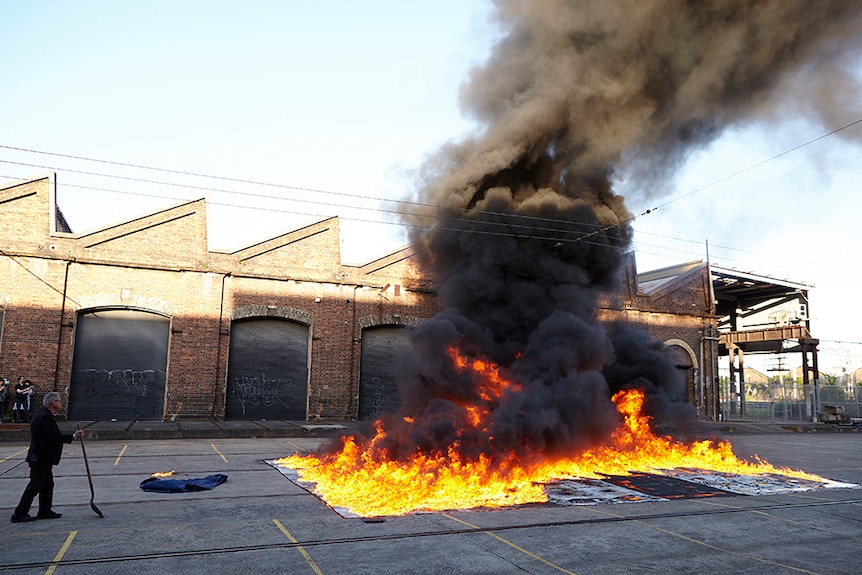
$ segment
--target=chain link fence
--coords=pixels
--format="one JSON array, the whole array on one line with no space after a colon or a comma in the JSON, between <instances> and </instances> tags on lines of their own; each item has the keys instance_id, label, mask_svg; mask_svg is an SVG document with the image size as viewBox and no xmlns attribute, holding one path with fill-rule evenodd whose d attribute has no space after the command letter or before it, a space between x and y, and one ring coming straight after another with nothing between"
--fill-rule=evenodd
<instances>
[{"instance_id":1,"label":"chain link fence","mask_svg":"<svg viewBox=\"0 0 862 575\"><path fill-rule=\"evenodd\" d=\"M816 421L843 424L862 424L862 386L852 382L837 381L809 385L807 391L801 382L791 381L771 381L766 383L738 382L732 385L727 378L722 378L720 384L722 419L728 421L799 422L809 422Z\"/></svg>"}]
</instances>

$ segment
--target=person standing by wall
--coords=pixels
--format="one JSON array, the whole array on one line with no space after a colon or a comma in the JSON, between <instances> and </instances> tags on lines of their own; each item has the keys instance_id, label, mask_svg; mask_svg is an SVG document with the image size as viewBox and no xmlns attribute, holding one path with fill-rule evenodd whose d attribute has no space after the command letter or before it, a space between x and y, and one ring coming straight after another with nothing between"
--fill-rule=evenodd
<instances>
[{"instance_id":1,"label":"person standing by wall","mask_svg":"<svg viewBox=\"0 0 862 575\"><path fill-rule=\"evenodd\" d=\"M43 399L43 408L36 413L30 425L31 441L26 460L30 467L30 479L11 518L13 523L29 521L36 519L57 519L63 515L52 510L54 482L52 468L59 463L64 443L70 444L76 439L84 436L84 430L79 430L71 434L61 434L54 415L64 407L58 392L48 392ZM37 494L39 495L39 510L35 517L28 515L33 501Z\"/></svg>"},{"instance_id":2,"label":"person standing by wall","mask_svg":"<svg viewBox=\"0 0 862 575\"><path fill-rule=\"evenodd\" d=\"M25 412L27 420L25 421L30 422L31 402L36 388L31 380L25 380L25 384L28 386L28 390L26 400L26 407Z\"/></svg>"},{"instance_id":3,"label":"person standing by wall","mask_svg":"<svg viewBox=\"0 0 862 575\"><path fill-rule=\"evenodd\" d=\"M19 423L26 423L30 420L27 411L27 407L29 399L30 387L30 380L25 380L23 375L19 377L15 387L15 395L13 405L13 414L14 422Z\"/></svg>"},{"instance_id":4,"label":"person standing by wall","mask_svg":"<svg viewBox=\"0 0 862 575\"><path fill-rule=\"evenodd\" d=\"M7 405L8 398L7 394L9 390L8 386L9 382L6 378L0 378L0 423L4 422L3 416Z\"/></svg>"}]
</instances>

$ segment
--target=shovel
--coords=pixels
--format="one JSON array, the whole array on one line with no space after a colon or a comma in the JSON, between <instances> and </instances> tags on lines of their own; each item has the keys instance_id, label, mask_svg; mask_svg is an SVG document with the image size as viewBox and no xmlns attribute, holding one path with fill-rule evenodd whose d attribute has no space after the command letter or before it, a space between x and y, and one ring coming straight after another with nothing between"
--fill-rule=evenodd
<instances>
[{"instance_id":1,"label":"shovel","mask_svg":"<svg viewBox=\"0 0 862 575\"><path fill-rule=\"evenodd\" d=\"M83 456L89 484L91 495L89 503L91 508L100 518L104 518L104 515L94 503L94 491L92 479L84 444L83 437L79 436L78 438L81 443ZM77 428L80 432L81 428L79 424Z\"/></svg>"}]
</instances>

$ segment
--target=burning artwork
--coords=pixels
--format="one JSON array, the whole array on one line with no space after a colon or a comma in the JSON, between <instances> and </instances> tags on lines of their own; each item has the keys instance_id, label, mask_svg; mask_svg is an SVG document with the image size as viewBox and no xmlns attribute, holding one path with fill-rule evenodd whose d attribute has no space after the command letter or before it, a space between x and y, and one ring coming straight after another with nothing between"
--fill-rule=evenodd
<instances>
[{"instance_id":1,"label":"burning artwork","mask_svg":"<svg viewBox=\"0 0 862 575\"><path fill-rule=\"evenodd\" d=\"M686 444L652 432L649 418L641 413L644 397L640 390L620 391L612 398L622 419L607 442L565 458L526 458L512 450L500 452L491 449L471 459L460 452L460 443L456 441L444 452L415 453L402 460L393 459L385 447L387 434L381 422L377 422L377 435L364 441L352 436L342 438L340 450L317 455L288 457L271 463L294 471L293 480L309 489L342 513L364 516L402 515L409 512L498 507L547 502L565 505L634 501L654 501L689 496L703 497L736 494L779 493L829 487L857 487L851 484L834 482L802 471L779 469L763 461L747 462L736 458L728 442L699 441ZM489 392L482 406L465 406L466 429L477 427L488 430L494 395ZM490 387L499 389L498 374L491 368Z\"/></svg>"},{"instance_id":2,"label":"burning artwork","mask_svg":"<svg viewBox=\"0 0 862 575\"><path fill-rule=\"evenodd\" d=\"M618 289L620 263L631 245L633 216L614 186L625 180L640 201L658 195L690 153L710 143L727 128L772 115L780 108L811 111L822 121L839 107L841 94L859 94L847 54L859 52L859 2L791 0L680 2L669 0L570 2L555 0L495 0L502 35L485 65L474 70L462 91L462 108L482 128L475 135L444 147L419 170L416 201L404 206L416 259L435 283L443 311L411 329L412 350L402 361L399 383L401 411L380 417L368 433L347 436L317 454L279 459L329 504L364 516L405 514L413 511L505 506L554 500L581 501L615 491L622 499L643 497L649 482L659 498L675 480L720 485L731 473L756 479L783 477L823 485L825 480L805 473L737 459L728 443L677 441L657 431L669 423L680 429L697 420L676 370L658 344L633 325L600 323L595 314L599 296ZM811 86L830 86L813 93Z\"/></svg>"}]
</instances>

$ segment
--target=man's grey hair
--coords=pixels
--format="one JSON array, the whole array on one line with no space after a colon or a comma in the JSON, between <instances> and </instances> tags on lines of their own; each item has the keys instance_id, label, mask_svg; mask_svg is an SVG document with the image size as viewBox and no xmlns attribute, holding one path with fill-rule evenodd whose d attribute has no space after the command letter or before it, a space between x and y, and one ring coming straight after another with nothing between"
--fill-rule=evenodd
<instances>
[{"instance_id":1,"label":"man's grey hair","mask_svg":"<svg viewBox=\"0 0 862 575\"><path fill-rule=\"evenodd\" d=\"M47 407L50 403L56 400L61 400L59 392L48 392L43 398L42 402L43 406Z\"/></svg>"}]
</instances>

